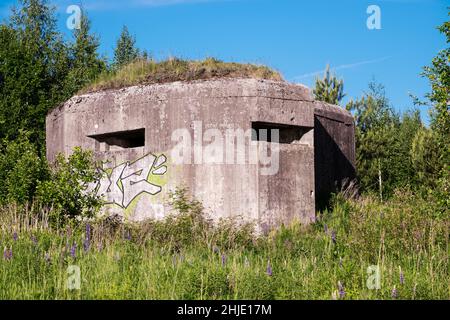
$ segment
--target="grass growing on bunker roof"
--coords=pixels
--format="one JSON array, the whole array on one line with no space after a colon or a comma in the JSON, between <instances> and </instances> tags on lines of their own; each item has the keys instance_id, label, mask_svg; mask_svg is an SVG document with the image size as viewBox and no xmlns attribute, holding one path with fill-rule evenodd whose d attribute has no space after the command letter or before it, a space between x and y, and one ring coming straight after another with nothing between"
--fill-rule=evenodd
<instances>
[{"instance_id":1,"label":"grass growing on bunker roof","mask_svg":"<svg viewBox=\"0 0 450 320\"><path fill-rule=\"evenodd\" d=\"M151 84L164 83L178 81L188 81L204 79L223 78L249 78L264 79L282 81L283 79L280 73L266 66L251 64L245 64L228 62L224 62L210 57L200 61L192 61L175 58L170 58L163 61L158 61L141 59L131 63L115 71L110 71L101 75L92 83L82 89L79 93L85 93L98 91L108 89L117 89L130 86L142 84Z\"/></svg>"}]
</instances>

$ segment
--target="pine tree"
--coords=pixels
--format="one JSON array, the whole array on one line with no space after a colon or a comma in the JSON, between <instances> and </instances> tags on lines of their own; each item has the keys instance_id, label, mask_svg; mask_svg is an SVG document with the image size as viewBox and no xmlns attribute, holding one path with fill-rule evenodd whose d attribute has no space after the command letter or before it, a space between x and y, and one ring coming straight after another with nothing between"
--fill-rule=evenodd
<instances>
[{"instance_id":1,"label":"pine tree","mask_svg":"<svg viewBox=\"0 0 450 320\"><path fill-rule=\"evenodd\" d=\"M328 64L327 66L324 75L323 79L317 78L315 82L315 87L313 90L314 95L316 100L323 101L332 104L338 105L345 95L343 92L343 86L344 88L343 80L338 80L335 76L330 74L330 69Z\"/></svg>"},{"instance_id":2,"label":"pine tree","mask_svg":"<svg viewBox=\"0 0 450 320\"><path fill-rule=\"evenodd\" d=\"M100 44L98 38L94 35L90 34L90 22L85 12L83 11L81 16L80 29L75 29L74 32L75 43L70 47L71 57L71 69L67 81L67 90L69 95L71 95L88 83L92 81L101 73L106 70L106 64L105 60L100 58L97 51Z\"/></svg>"},{"instance_id":3,"label":"pine tree","mask_svg":"<svg viewBox=\"0 0 450 320\"><path fill-rule=\"evenodd\" d=\"M135 46L135 37L131 36L126 26L123 27L121 34L117 42L116 47L114 51L114 57L113 68L117 69L135 60L139 57L139 50Z\"/></svg>"}]
</instances>

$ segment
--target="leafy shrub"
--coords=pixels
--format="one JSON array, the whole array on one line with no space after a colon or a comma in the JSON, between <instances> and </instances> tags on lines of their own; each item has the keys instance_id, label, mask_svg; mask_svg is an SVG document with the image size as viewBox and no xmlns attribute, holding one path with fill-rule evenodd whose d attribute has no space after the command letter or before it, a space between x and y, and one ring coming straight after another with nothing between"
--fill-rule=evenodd
<instances>
[{"instance_id":1,"label":"leafy shrub","mask_svg":"<svg viewBox=\"0 0 450 320\"><path fill-rule=\"evenodd\" d=\"M92 217L100 205L100 199L93 191L87 192L87 186L100 178L100 173L96 170L95 165L92 159L92 152L88 151L84 151L79 148L75 148L73 154L66 159L62 154L58 154L55 164L50 173L50 178L40 183L37 188L37 202L53 209L50 219L54 222L58 221L63 223L67 218L84 217Z\"/></svg>"},{"instance_id":2,"label":"leafy shrub","mask_svg":"<svg viewBox=\"0 0 450 320\"><path fill-rule=\"evenodd\" d=\"M12 141L4 140L0 145L0 204L4 204L14 202L20 204L31 202L35 194L37 185L48 177L48 168L45 159L40 158L36 146L30 142L29 133L24 131L20 131L19 136L16 140Z\"/></svg>"}]
</instances>

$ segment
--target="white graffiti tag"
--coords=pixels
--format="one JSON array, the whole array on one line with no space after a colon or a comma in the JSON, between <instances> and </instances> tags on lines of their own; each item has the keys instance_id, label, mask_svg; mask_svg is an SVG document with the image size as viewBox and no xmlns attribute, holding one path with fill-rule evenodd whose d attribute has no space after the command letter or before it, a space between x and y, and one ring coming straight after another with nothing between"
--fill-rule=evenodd
<instances>
[{"instance_id":1,"label":"white graffiti tag","mask_svg":"<svg viewBox=\"0 0 450 320\"><path fill-rule=\"evenodd\" d=\"M151 195L155 195L162 191L162 187L149 182L148 180L150 175L164 175L167 171L166 163L167 159L165 155L161 155L157 157L151 154L149 154L131 163L129 162L114 167L109 174L104 169L100 169L102 172L102 178L87 189L94 190L96 194L104 200L105 204L116 204L123 208L127 208L136 197L143 193L147 193Z\"/></svg>"}]
</instances>

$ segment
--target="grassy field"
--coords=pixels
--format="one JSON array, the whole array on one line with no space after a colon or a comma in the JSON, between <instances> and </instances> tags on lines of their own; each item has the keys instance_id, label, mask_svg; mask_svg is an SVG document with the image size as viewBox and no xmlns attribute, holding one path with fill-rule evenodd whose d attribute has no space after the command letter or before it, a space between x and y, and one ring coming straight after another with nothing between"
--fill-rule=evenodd
<instances>
[{"instance_id":1,"label":"grassy field","mask_svg":"<svg viewBox=\"0 0 450 320\"><path fill-rule=\"evenodd\" d=\"M398 193L394 198L384 203L367 196L356 200L346 199L341 195L335 198L332 208L319 214L316 222L308 227L295 223L265 236L254 236L249 226L238 226L230 220L214 227L203 215L201 205L189 199L183 191L174 195L173 208L177 214L159 222L149 221L139 225L125 225L113 219L70 224L58 227L47 225L44 213L37 218L34 211L16 207L3 208L0 217L0 247L4 250L0 262L0 299L449 299L448 240L448 219L436 215L431 205L425 200L405 192ZM380 289L367 289L368 266L378 266L380 273ZM74 274L68 274L68 265L80 267L80 290L69 290L67 282Z\"/></svg>"}]
</instances>

